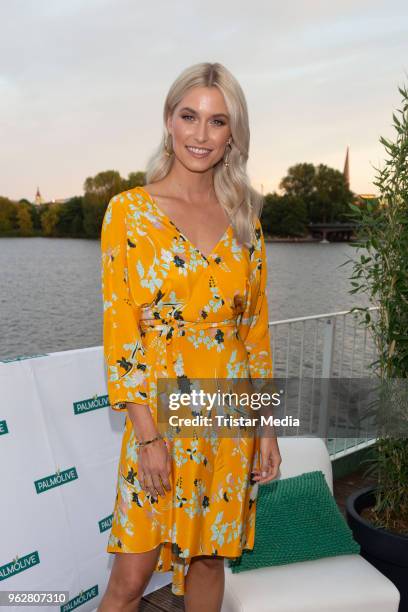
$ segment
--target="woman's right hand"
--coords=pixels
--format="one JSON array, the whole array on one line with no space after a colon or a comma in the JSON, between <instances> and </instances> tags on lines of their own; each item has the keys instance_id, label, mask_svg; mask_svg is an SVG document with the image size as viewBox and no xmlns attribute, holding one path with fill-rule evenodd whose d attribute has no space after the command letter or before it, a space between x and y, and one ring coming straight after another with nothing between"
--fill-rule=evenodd
<instances>
[{"instance_id":1,"label":"woman's right hand","mask_svg":"<svg viewBox=\"0 0 408 612\"><path fill-rule=\"evenodd\" d=\"M149 493L157 502L157 493L164 497L166 493L164 489L171 491L170 477L171 471L171 462L170 457L166 443L162 438L144 446L140 447L139 454L139 463L138 478L143 490Z\"/></svg>"}]
</instances>

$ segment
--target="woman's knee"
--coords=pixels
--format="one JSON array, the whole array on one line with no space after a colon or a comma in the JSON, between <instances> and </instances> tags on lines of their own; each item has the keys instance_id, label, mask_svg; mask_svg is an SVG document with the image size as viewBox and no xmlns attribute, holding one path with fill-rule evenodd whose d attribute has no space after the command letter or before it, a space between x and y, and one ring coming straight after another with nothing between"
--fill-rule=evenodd
<instances>
[{"instance_id":1,"label":"woman's knee","mask_svg":"<svg viewBox=\"0 0 408 612\"><path fill-rule=\"evenodd\" d=\"M207 571L209 570L214 571L221 571L224 567L224 557L216 556L198 556L192 558L190 565L194 565L196 569Z\"/></svg>"},{"instance_id":2,"label":"woman's knee","mask_svg":"<svg viewBox=\"0 0 408 612\"><path fill-rule=\"evenodd\" d=\"M124 603L128 603L139 600L143 595L146 582L143 580L142 575L137 575L127 574L125 575L115 574L110 576L109 587L110 594L117 600Z\"/></svg>"},{"instance_id":3,"label":"woman's knee","mask_svg":"<svg viewBox=\"0 0 408 612\"><path fill-rule=\"evenodd\" d=\"M141 598L152 574L157 556L157 552L153 551L148 551L152 554L141 553L137 554L133 553L120 553L116 554L110 578L110 589L112 593L122 601L130 602Z\"/></svg>"}]
</instances>

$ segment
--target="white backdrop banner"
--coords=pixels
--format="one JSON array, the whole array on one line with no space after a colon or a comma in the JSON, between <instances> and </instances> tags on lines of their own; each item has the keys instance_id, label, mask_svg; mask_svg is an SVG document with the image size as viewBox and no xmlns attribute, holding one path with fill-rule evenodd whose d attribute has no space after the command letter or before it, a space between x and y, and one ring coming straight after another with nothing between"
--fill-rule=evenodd
<instances>
[{"instance_id":1,"label":"white backdrop banner","mask_svg":"<svg viewBox=\"0 0 408 612\"><path fill-rule=\"evenodd\" d=\"M106 551L115 498L117 471L125 414L110 409L105 382L102 346L0 362L0 456L1 502L0 591L69 591L68 600L51 607L34 605L23 608L34 611L59 609L63 612L78 609L82 612L96 610L106 587L114 556ZM154 573L145 594L171 582L171 573ZM9 606L1 606L0 610L6 610Z\"/></svg>"}]
</instances>

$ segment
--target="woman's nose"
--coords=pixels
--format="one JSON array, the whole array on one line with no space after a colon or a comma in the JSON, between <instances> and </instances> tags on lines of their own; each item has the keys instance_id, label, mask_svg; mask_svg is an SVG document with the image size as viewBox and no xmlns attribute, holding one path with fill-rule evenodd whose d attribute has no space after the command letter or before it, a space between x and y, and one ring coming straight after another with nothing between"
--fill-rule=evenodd
<instances>
[{"instance_id":1,"label":"woman's nose","mask_svg":"<svg viewBox=\"0 0 408 612\"><path fill-rule=\"evenodd\" d=\"M203 143L208 139L207 124L204 122L200 122L202 123L198 123L196 133L195 132L195 137L198 143L199 142Z\"/></svg>"}]
</instances>

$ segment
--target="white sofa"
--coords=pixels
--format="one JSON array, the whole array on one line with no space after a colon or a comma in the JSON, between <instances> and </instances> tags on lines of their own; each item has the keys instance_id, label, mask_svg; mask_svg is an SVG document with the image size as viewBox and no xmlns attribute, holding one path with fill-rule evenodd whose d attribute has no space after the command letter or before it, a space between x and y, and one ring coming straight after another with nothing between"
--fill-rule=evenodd
<instances>
[{"instance_id":1,"label":"white sofa","mask_svg":"<svg viewBox=\"0 0 408 612\"><path fill-rule=\"evenodd\" d=\"M225 592L221 612L397 612L400 598L399 592L392 582L358 554L351 554L252 570L234 574L225 562ZM325 444L320 438L304 438L287 437L278 439L282 460L279 478L288 478L308 471L321 470L325 475L329 487L333 492L333 481L331 461Z\"/></svg>"}]
</instances>

